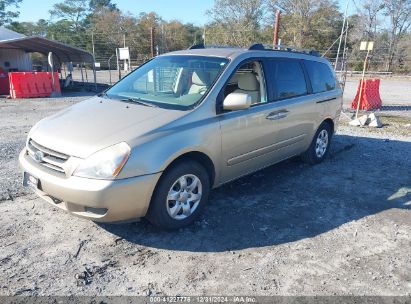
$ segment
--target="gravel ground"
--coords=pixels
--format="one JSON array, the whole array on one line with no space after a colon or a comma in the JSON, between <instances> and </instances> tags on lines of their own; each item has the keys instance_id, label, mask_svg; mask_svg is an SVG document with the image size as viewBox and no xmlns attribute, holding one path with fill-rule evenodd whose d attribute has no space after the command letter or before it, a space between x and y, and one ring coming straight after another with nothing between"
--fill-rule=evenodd
<instances>
[{"instance_id":1,"label":"gravel ground","mask_svg":"<svg viewBox=\"0 0 411 304\"><path fill-rule=\"evenodd\" d=\"M22 148L28 131L33 124L42 118L83 99L88 96L71 96L62 98L10 101L0 100L0 267L0 295L206 295L411 295L411 173L411 120L407 112L394 112L380 112L384 125L381 129L355 128L348 126L346 117L342 116L340 127L334 139L330 155L321 165L309 166L296 159L286 161L212 191L209 204L200 221L191 227L173 233L159 231L143 220L137 223L118 225L99 224L73 217L44 202L20 186L21 175L18 170L17 155ZM391 104L397 104L393 98Z\"/></svg>"}]
</instances>

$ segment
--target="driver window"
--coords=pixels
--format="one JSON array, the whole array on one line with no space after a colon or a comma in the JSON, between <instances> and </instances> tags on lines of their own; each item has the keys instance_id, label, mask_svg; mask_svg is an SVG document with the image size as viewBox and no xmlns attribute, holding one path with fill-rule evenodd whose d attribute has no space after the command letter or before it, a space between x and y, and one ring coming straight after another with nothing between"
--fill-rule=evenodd
<instances>
[{"instance_id":1,"label":"driver window","mask_svg":"<svg viewBox=\"0 0 411 304\"><path fill-rule=\"evenodd\" d=\"M266 102L265 84L263 80L264 78L261 63L257 61L251 61L253 62L248 62L240 66L233 76L229 80L225 87L224 92L224 98L231 93L245 93L250 95L252 99L252 105Z\"/></svg>"}]
</instances>

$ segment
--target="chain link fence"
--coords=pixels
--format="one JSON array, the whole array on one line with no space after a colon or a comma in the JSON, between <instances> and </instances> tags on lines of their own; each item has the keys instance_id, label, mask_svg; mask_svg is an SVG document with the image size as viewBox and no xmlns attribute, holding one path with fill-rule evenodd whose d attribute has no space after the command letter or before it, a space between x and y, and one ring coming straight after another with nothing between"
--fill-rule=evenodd
<instances>
[{"instance_id":1,"label":"chain link fence","mask_svg":"<svg viewBox=\"0 0 411 304\"><path fill-rule=\"evenodd\" d=\"M105 35L94 33L85 33L82 39L74 40L72 36L68 35L66 36L52 37L57 40L86 50L93 54L95 58L96 68L95 76L94 73L92 63L73 63L72 69L70 70L67 63L63 63L60 68L60 76L63 87L77 89L83 87L93 89L95 79L97 84L103 88L113 84L130 72L151 58L151 40L147 37L143 38L136 42L133 38L121 33L117 35ZM339 63L336 69L340 80L345 80L345 76L354 76L362 70L363 60L363 55L357 50L348 49L340 52ZM381 46L370 59L368 69L372 74L388 76L393 73L385 71L386 50ZM164 47L166 41L170 38L163 34L159 34L155 41L156 45L156 53L163 53L169 50ZM130 48L130 61L126 62L121 60L117 61L116 49L125 46ZM329 60L334 65L336 61L337 50L334 48L329 50L318 50L320 54ZM407 57L402 58L402 63L407 66L411 66L411 58ZM226 35L229 33L222 33L216 32L215 35ZM45 58L40 64L47 65ZM191 45L181 46L181 48L188 47ZM343 73L347 70L347 74Z\"/></svg>"}]
</instances>

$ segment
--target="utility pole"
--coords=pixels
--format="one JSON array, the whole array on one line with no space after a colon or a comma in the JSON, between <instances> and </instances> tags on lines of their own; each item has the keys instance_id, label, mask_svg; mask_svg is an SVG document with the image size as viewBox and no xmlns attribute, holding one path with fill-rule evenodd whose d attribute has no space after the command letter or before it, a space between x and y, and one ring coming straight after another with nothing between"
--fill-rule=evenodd
<instances>
[{"instance_id":1,"label":"utility pole","mask_svg":"<svg viewBox=\"0 0 411 304\"><path fill-rule=\"evenodd\" d=\"M281 11L278 8L275 13L275 20L273 36L273 49L276 49L278 46L279 35L278 37L279 30L279 24Z\"/></svg>"},{"instance_id":2,"label":"utility pole","mask_svg":"<svg viewBox=\"0 0 411 304\"><path fill-rule=\"evenodd\" d=\"M164 23L162 23L161 32L161 48L160 52L163 53L165 52L165 38Z\"/></svg>"},{"instance_id":3,"label":"utility pole","mask_svg":"<svg viewBox=\"0 0 411 304\"><path fill-rule=\"evenodd\" d=\"M91 32L92 44L92 50L93 56L95 59L95 51L94 36L94 31Z\"/></svg>"},{"instance_id":4,"label":"utility pole","mask_svg":"<svg viewBox=\"0 0 411 304\"><path fill-rule=\"evenodd\" d=\"M116 52L117 64L118 75L118 79L121 80L121 71L119 61L119 50L120 49L116 48Z\"/></svg>"},{"instance_id":5,"label":"utility pole","mask_svg":"<svg viewBox=\"0 0 411 304\"><path fill-rule=\"evenodd\" d=\"M151 57L154 57L155 55L155 28L153 27L151 27L150 35L151 43Z\"/></svg>"},{"instance_id":6,"label":"utility pole","mask_svg":"<svg viewBox=\"0 0 411 304\"><path fill-rule=\"evenodd\" d=\"M123 62L124 67L124 71L127 72L129 69L130 58L128 63L126 58L125 60L124 58L124 64ZM123 35L123 48L126 48L126 32L124 32Z\"/></svg>"}]
</instances>

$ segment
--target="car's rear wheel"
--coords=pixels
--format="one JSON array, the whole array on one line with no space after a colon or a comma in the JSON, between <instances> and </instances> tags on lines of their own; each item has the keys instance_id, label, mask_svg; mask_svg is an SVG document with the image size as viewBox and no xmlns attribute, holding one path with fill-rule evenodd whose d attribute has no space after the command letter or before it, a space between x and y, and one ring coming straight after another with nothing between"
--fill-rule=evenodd
<instances>
[{"instance_id":1,"label":"car's rear wheel","mask_svg":"<svg viewBox=\"0 0 411 304\"><path fill-rule=\"evenodd\" d=\"M202 165L194 161L186 161L177 163L167 170L161 178L154 192L146 217L151 223L161 228L170 230L184 227L190 224L197 219L208 199L210 188L210 182L208 173Z\"/></svg>"},{"instance_id":2,"label":"car's rear wheel","mask_svg":"<svg viewBox=\"0 0 411 304\"><path fill-rule=\"evenodd\" d=\"M323 122L319 127L316 133L308 150L301 155L302 159L306 162L312 164L317 164L323 161L327 155L329 151L332 135L332 129L329 123Z\"/></svg>"}]
</instances>

